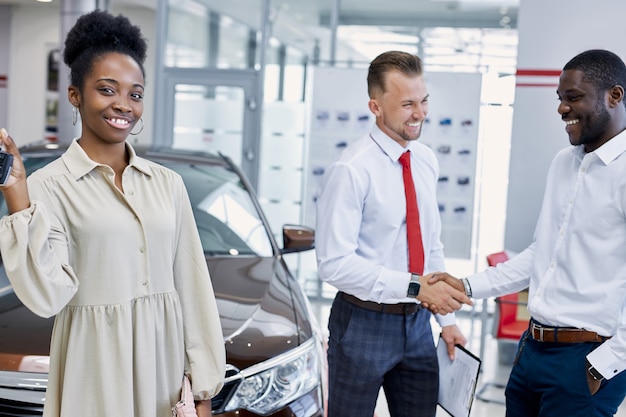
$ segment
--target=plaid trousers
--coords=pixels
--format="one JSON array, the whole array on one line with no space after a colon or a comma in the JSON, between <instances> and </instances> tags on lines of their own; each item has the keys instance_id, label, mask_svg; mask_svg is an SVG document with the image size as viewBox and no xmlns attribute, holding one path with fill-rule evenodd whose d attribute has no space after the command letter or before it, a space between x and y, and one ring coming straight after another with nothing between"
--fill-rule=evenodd
<instances>
[{"instance_id":1,"label":"plaid trousers","mask_svg":"<svg viewBox=\"0 0 626 417\"><path fill-rule=\"evenodd\" d=\"M439 383L438 378L439 370L433 336L430 323L431 313L426 309L407 315L374 312L352 304L338 295L332 304L328 325L330 333L328 349L329 382L328 417L366 417L373 416L380 388L384 389L391 417L435 417Z\"/></svg>"}]
</instances>

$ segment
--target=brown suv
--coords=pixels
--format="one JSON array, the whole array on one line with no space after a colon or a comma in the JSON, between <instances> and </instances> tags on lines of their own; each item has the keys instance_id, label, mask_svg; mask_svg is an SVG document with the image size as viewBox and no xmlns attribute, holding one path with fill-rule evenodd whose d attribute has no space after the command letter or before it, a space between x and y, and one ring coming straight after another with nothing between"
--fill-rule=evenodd
<instances>
[{"instance_id":1,"label":"brown suv","mask_svg":"<svg viewBox=\"0 0 626 417\"><path fill-rule=\"evenodd\" d=\"M314 232L304 226L283 226L283 248L279 248L252 189L243 174L228 158L201 153L166 149L136 149L139 155L173 169L182 176L188 190L217 299L227 356L227 370L224 388L213 400L213 413L228 416L323 416L325 356L322 332L305 295L283 259L283 254L313 249ZM49 344L53 320L37 317L21 304L12 290L3 268L0 264L0 416L42 416L49 360ZM21 148L27 172L32 172L58 157L65 149L63 145L44 143ZM6 214L6 205L0 197L0 215Z\"/></svg>"}]
</instances>

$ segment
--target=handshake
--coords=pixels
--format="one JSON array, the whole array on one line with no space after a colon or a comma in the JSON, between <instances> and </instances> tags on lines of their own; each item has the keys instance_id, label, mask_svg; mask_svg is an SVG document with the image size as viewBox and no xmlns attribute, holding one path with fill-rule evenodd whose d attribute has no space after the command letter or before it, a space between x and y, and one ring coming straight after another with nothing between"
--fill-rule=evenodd
<instances>
[{"instance_id":1,"label":"handshake","mask_svg":"<svg viewBox=\"0 0 626 417\"><path fill-rule=\"evenodd\" d=\"M466 293L465 287L462 281L445 272L436 272L420 277L420 290L416 297L421 303L424 308L428 308L432 313L447 314L460 309L463 304L471 306L474 304Z\"/></svg>"}]
</instances>

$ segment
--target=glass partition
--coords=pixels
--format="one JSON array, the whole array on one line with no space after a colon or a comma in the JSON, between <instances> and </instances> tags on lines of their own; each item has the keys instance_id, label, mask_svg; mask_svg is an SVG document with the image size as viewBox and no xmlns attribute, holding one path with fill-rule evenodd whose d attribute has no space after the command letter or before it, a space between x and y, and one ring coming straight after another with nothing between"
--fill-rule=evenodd
<instances>
[{"instance_id":1,"label":"glass partition","mask_svg":"<svg viewBox=\"0 0 626 417\"><path fill-rule=\"evenodd\" d=\"M230 157L237 165L241 166L244 118L245 93L243 88L231 86L220 86L189 84L176 84L175 89L174 116L174 133L173 148L201 150L213 153L222 153Z\"/></svg>"},{"instance_id":2,"label":"glass partition","mask_svg":"<svg viewBox=\"0 0 626 417\"><path fill-rule=\"evenodd\" d=\"M214 8L198 1L187 1L183 2L171 1L167 18L167 30L164 61L166 67L188 68L252 69L259 63L259 54L258 50L259 36L258 31L246 24L232 18L229 15L217 12Z\"/></svg>"}]
</instances>

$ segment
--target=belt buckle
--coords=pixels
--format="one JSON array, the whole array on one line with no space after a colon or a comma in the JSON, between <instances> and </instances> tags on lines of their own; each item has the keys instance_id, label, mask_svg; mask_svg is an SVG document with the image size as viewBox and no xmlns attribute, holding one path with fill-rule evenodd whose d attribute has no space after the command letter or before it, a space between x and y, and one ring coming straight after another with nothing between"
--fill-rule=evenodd
<instances>
[{"instance_id":1,"label":"belt buckle","mask_svg":"<svg viewBox=\"0 0 626 417\"><path fill-rule=\"evenodd\" d=\"M533 338L534 336L534 332L535 330L539 330L539 338L538 340L542 342L544 341L544 329L543 327L538 325L534 322L531 323L533 332Z\"/></svg>"}]
</instances>

